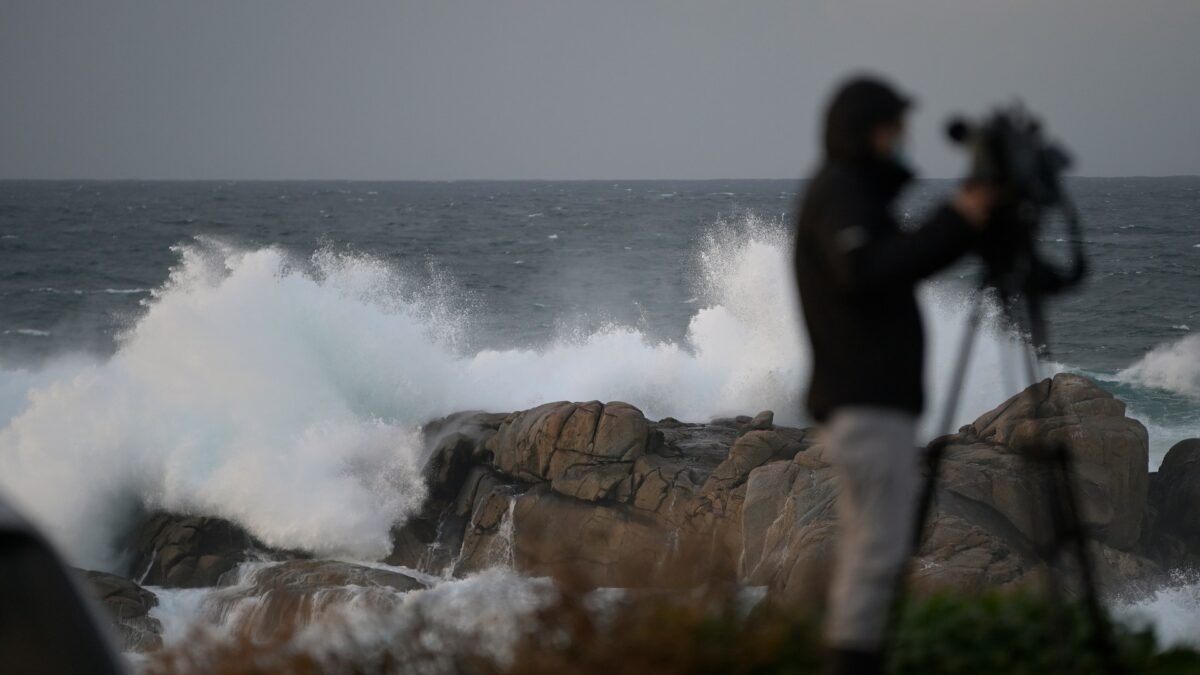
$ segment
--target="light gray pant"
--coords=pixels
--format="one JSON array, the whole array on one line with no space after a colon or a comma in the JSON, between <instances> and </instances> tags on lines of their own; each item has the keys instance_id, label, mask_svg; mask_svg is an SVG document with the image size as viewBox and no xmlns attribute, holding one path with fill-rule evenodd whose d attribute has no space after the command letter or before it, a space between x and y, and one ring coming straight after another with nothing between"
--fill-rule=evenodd
<instances>
[{"instance_id":1,"label":"light gray pant","mask_svg":"<svg viewBox=\"0 0 1200 675\"><path fill-rule=\"evenodd\" d=\"M903 411L876 407L849 407L839 409L829 418L825 431L826 454L837 470L839 491L837 502L838 536L826 625L826 639L832 647L873 651L881 645L897 577L909 555L919 479L917 467L919 456L915 444L915 417Z\"/></svg>"}]
</instances>

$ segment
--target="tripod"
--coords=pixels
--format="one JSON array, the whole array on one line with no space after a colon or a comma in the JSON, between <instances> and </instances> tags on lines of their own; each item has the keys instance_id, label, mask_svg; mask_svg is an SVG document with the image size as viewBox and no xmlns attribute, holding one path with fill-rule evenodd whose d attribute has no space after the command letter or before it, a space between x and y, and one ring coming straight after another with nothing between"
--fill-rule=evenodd
<instances>
[{"instance_id":1,"label":"tripod","mask_svg":"<svg viewBox=\"0 0 1200 675\"><path fill-rule=\"evenodd\" d=\"M1065 443L1040 441L1023 451L1024 459L1031 465L1043 470L1035 473L1046 481L1045 490L1051 537L1046 541L1034 542L1034 550L1047 566L1050 593L1057 606L1062 597L1061 582L1051 560L1063 562L1068 555L1073 556L1079 568L1080 589L1085 611L1091 624L1090 645L1101 658L1107 675L1120 675L1126 671L1116 657L1109 620L1098 598L1090 553L1087 548L1087 533L1080 517L1072 470L1072 457ZM926 458L928 475L919 497L910 560L917 554L922 543L935 496L939 474L949 444L946 439L955 417L973 347L983 318L986 298L993 291L998 295L1002 314L1015 328L1028 328L1028 341L1022 340L1026 374L1030 384L1039 381L1038 357L1046 354L1040 295L1026 287L1024 293L1013 292L1014 286L996 275L985 276L975 296L961 341L941 419L941 437L930 445ZM903 592L907 568L898 575L891 617L893 627ZM1021 321L1016 309L1022 305L1027 309L1027 322Z\"/></svg>"}]
</instances>

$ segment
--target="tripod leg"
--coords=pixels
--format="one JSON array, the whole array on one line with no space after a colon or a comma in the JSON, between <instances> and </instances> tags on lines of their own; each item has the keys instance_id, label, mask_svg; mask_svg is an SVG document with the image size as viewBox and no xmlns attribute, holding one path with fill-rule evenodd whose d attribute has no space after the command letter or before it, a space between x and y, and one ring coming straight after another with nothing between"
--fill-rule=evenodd
<instances>
[{"instance_id":1,"label":"tripod leg","mask_svg":"<svg viewBox=\"0 0 1200 675\"><path fill-rule=\"evenodd\" d=\"M959 351L944 405L941 423L939 427L941 437L951 432L952 427L971 354L983 313L983 289L976 294L960 344ZM929 446L929 454L926 459L928 475L922 487L916 512L916 518L913 529L913 556L917 553L923 537L925 524L930 510L937 482L944 449L941 445L934 443Z\"/></svg>"},{"instance_id":2,"label":"tripod leg","mask_svg":"<svg viewBox=\"0 0 1200 675\"><path fill-rule=\"evenodd\" d=\"M897 570L887 629L885 633L885 643L894 636L900 608L902 603L905 579L913 557L918 553L924 535L926 522L930 512L944 450L944 446L932 442L926 460L928 474L922 486L912 526L912 548L906 562ZM940 429L942 437L951 430L971 353L983 312L983 294L986 287L981 287L974 298L972 308L965 326L954 371L944 406Z\"/></svg>"},{"instance_id":3,"label":"tripod leg","mask_svg":"<svg viewBox=\"0 0 1200 675\"><path fill-rule=\"evenodd\" d=\"M955 366L947 393L939 426L939 435L945 435L951 432L966 374L967 367L982 318L984 301L984 289L980 289L974 298L972 308L965 325Z\"/></svg>"},{"instance_id":4,"label":"tripod leg","mask_svg":"<svg viewBox=\"0 0 1200 675\"><path fill-rule=\"evenodd\" d=\"M1027 343L1023 343L1023 347L1026 375L1029 384L1037 383L1040 379L1040 365L1036 355L1036 349Z\"/></svg>"},{"instance_id":5,"label":"tripod leg","mask_svg":"<svg viewBox=\"0 0 1200 675\"><path fill-rule=\"evenodd\" d=\"M1046 593L1050 601L1048 609L1053 624L1061 634L1071 633L1068 622L1070 618L1065 611L1065 600L1061 580L1055 565L1063 565L1062 546L1070 528L1067 522L1060 485L1054 463L1046 448L1040 444L1028 449L1025 460L1027 474L1042 479L1050 529L1048 535L1040 526L1035 533L1034 547L1046 568ZM1063 672L1069 671L1074 655L1071 650L1072 645L1068 640L1057 644L1059 667Z\"/></svg>"},{"instance_id":6,"label":"tripod leg","mask_svg":"<svg viewBox=\"0 0 1200 675\"><path fill-rule=\"evenodd\" d=\"M1107 675L1121 675L1126 672L1116 653L1108 617L1100 602L1095 582L1091 557L1088 551L1086 532L1079 513L1073 482L1070 453L1063 443L1054 443L1048 450L1047 461L1051 462L1052 476L1055 486L1052 494L1056 533L1060 545L1069 544L1080 569L1080 578L1084 603L1092 625L1091 643L1103 662Z\"/></svg>"}]
</instances>

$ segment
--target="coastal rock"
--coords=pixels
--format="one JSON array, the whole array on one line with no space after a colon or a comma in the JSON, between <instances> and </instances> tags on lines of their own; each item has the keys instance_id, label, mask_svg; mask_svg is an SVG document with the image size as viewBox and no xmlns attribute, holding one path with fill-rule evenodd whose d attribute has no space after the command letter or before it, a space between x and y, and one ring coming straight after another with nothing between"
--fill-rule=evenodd
<instances>
[{"instance_id":1,"label":"coastal rock","mask_svg":"<svg viewBox=\"0 0 1200 675\"><path fill-rule=\"evenodd\" d=\"M836 476L814 431L775 425L771 412L693 425L669 418L653 423L629 403L553 402L514 414L459 413L426 425L428 501L420 514L394 532L394 552L384 562L432 573L462 575L501 565L586 586L684 586L719 575L771 588L775 597L798 602L825 588L836 534ZM946 452L927 536L912 569L915 586L966 590L1025 583L1041 566L1035 550L1049 540L1047 468L1024 458L1039 440L1062 441L1071 452L1082 516L1095 538L1094 551L1102 579L1113 581L1150 574L1159 568L1134 547L1142 539L1148 490L1146 430L1124 414L1124 405L1086 378L1064 373L1033 385L939 442ZM221 520L159 515L147 524L138 540L139 567L148 583L179 586L213 585L239 563L262 554L262 546L237 527ZM1188 467L1195 452L1183 448L1164 464L1160 526L1190 537L1197 526L1185 509L1197 484ZM300 590L280 593L296 602L310 589L296 576L276 580L288 568L273 567L259 586Z\"/></svg>"},{"instance_id":2,"label":"coastal rock","mask_svg":"<svg viewBox=\"0 0 1200 675\"><path fill-rule=\"evenodd\" d=\"M152 516L139 528L134 539L134 560L131 566L134 577L146 585L183 588L215 586L222 575L231 570L239 563L250 559L255 551L268 552L267 548L250 536L244 529L224 519L159 513ZM302 556L296 552L291 557Z\"/></svg>"},{"instance_id":3,"label":"coastal rock","mask_svg":"<svg viewBox=\"0 0 1200 675\"><path fill-rule=\"evenodd\" d=\"M1150 494L1145 533L1139 549L1165 568L1193 567L1200 562L1200 517L1195 506L1200 503L1200 439L1187 439L1177 443L1168 451L1158 471L1150 475Z\"/></svg>"},{"instance_id":4,"label":"coastal rock","mask_svg":"<svg viewBox=\"0 0 1200 675\"><path fill-rule=\"evenodd\" d=\"M792 461L769 463L750 472L741 519L742 551L740 566L742 576L748 584L769 586L778 600L796 603L819 601L817 597L827 586L836 530L836 522L834 510L837 488L835 472L825 457L823 445L817 445L795 455Z\"/></svg>"},{"instance_id":5,"label":"coastal rock","mask_svg":"<svg viewBox=\"0 0 1200 675\"><path fill-rule=\"evenodd\" d=\"M453 571L463 574L499 564L510 564L529 574L550 575L585 585L670 586L688 585L717 573L719 569L731 574L740 553L740 511L749 471L771 460L789 459L808 445L804 430L781 428L751 430L740 436L736 424L685 424L671 418L652 424L637 409L624 403L554 403L510 416L485 446L491 461L487 473L471 489L469 516ZM759 425L772 426L769 413L760 416Z\"/></svg>"},{"instance_id":6,"label":"coastal rock","mask_svg":"<svg viewBox=\"0 0 1200 675\"><path fill-rule=\"evenodd\" d=\"M821 602L829 580L837 531L835 505L837 493L836 473L825 457L823 446L815 446L786 463L774 462L752 472L742 517L743 551L741 571L746 583L770 586L779 601L791 603ZM911 566L911 582L921 589L950 588L971 592L990 586L1001 586L1021 581L1033 566L1027 557L1013 548L1005 538L965 518L937 509L932 515L923 545Z\"/></svg>"},{"instance_id":7,"label":"coastal rock","mask_svg":"<svg viewBox=\"0 0 1200 675\"><path fill-rule=\"evenodd\" d=\"M115 575L97 571L81 571L87 586L91 588L111 619L115 634L119 641L121 651L146 652L162 648L162 626L159 620L149 615L150 610L159 604L154 594L131 581Z\"/></svg>"},{"instance_id":8,"label":"coastal rock","mask_svg":"<svg viewBox=\"0 0 1200 675\"><path fill-rule=\"evenodd\" d=\"M424 430L427 458L423 473L429 493L420 513L392 530L393 550L383 563L441 573L450 565L462 543L462 536L469 513L460 502L471 497L487 464L484 445L510 415L478 412L454 413L426 424Z\"/></svg>"},{"instance_id":9,"label":"coastal rock","mask_svg":"<svg viewBox=\"0 0 1200 675\"><path fill-rule=\"evenodd\" d=\"M650 423L633 405L559 402L488 419L441 451L467 470L430 474L432 494L450 494L447 483L458 485L457 497L444 499L419 569L466 574L497 565L509 565L524 573L554 576L578 585L664 586L692 584L720 573L772 589L774 597L796 601L824 588L833 551L837 481L813 430L776 426L770 412L691 425L672 418ZM1063 441L1071 453L1083 519L1096 539L1094 551L1102 581L1149 575L1159 568L1134 549L1146 518L1148 442L1145 427L1124 415L1124 405L1085 377L1063 374L1035 384L941 441L946 450L927 537L912 570L916 586L968 590L1025 583L1042 567L1034 551L1049 538L1046 469L1023 458L1038 440Z\"/></svg>"},{"instance_id":10,"label":"coastal rock","mask_svg":"<svg viewBox=\"0 0 1200 675\"><path fill-rule=\"evenodd\" d=\"M470 470L479 461L477 454L490 437L495 434L509 416L505 414L500 414L471 411L453 414L426 424L423 429L428 456L424 469L424 477L431 490L428 501L435 504L453 500L457 495Z\"/></svg>"},{"instance_id":11,"label":"coastal rock","mask_svg":"<svg viewBox=\"0 0 1200 675\"><path fill-rule=\"evenodd\" d=\"M649 423L637 408L621 402L604 404L593 401L585 403L552 403L512 415L501 424L496 434L487 439L483 447L491 453L493 465L504 474L526 481L550 480L556 492L589 501L611 498L627 498L632 492L632 465L659 437L652 435Z\"/></svg>"},{"instance_id":12,"label":"coastal rock","mask_svg":"<svg viewBox=\"0 0 1200 675\"><path fill-rule=\"evenodd\" d=\"M797 601L825 588L836 532L834 509L838 481L814 430L775 425L771 412L695 425L669 418L653 423L629 403L555 402L513 413L458 413L426 425L428 501L419 515L394 531L394 552L384 562L436 574L465 575L499 564L585 586L684 586L718 575L772 588L774 598ZM1159 568L1142 554L1147 496L1147 439L1144 427L1124 415L1124 405L1084 377L1062 374L1034 385L942 440L945 457L927 537L912 570L916 586L970 590L1024 583L1040 568L1033 551L1046 540L1046 468L1026 463L1024 456L1040 440L1063 441L1072 452L1081 512L1095 538L1094 551L1103 579L1116 580L1147 575ZM218 519L158 514L138 532L134 573L150 584L182 587L211 586L222 582L239 563L264 557L301 558L299 554L268 550L238 527ZM278 594L281 607L302 606L319 590L360 584L322 562L297 560L266 567L252 587ZM1159 528L1195 538L1199 524L1187 508L1199 483L1191 471L1196 452L1186 447L1174 451L1155 487L1162 504Z\"/></svg>"},{"instance_id":13,"label":"coastal rock","mask_svg":"<svg viewBox=\"0 0 1200 675\"><path fill-rule=\"evenodd\" d=\"M329 560L291 560L277 563L251 563L239 568L236 574L225 576L223 586L208 598L208 611L216 617L223 616L233 617L232 628L253 639L267 640L287 637L291 632L312 624L348 606L379 612L391 610L401 602L403 593L425 589L423 582L400 571Z\"/></svg>"},{"instance_id":14,"label":"coastal rock","mask_svg":"<svg viewBox=\"0 0 1200 675\"><path fill-rule=\"evenodd\" d=\"M1187 541L1200 543L1200 439L1188 439L1176 443L1167 453L1158 471L1156 490L1157 494L1158 524L1162 530L1180 537Z\"/></svg>"},{"instance_id":15,"label":"coastal rock","mask_svg":"<svg viewBox=\"0 0 1200 675\"><path fill-rule=\"evenodd\" d=\"M910 566L910 578L912 587L920 591L927 591L951 589L967 593L976 593L989 588L1019 585L1029 580L1038 566L1028 551L1016 549L1008 539L992 530L959 516L939 511L931 519L926 528L926 537L920 550Z\"/></svg>"},{"instance_id":16,"label":"coastal rock","mask_svg":"<svg viewBox=\"0 0 1200 675\"><path fill-rule=\"evenodd\" d=\"M1148 497L1148 434L1143 424L1125 416L1125 405L1090 380L1078 375L1062 373L1031 386L950 437L944 466L945 488L961 497L994 508L1029 541L1043 541L1047 533L1038 529L1046 520L1046 467L1024 459L1041 442L1062 442L1071 454L1074 482L1082 520L1096 539L1114 548L1128 551L1139 541Z\"/></svg>"},{"instance_id":17,"label":"coastal rock","mask_svg":"<svg viewBox=\"0 0 1200 675\"><path fill-rule=\"evenodd\" d=\"M1147 435L1141 424L1124 416L1124 405L1084 377L1062 374L1028 388L954 435L939 440L945 447L938 487L924 542L911 568L912 582L919 588L951 588L971 592L984 588L1027 583L1043 567L1034 552L1054 536L1049 527L1048 468L1023 458L1039 439L1065 442L1074 460L1074 478L1082 518L1096 540L1092 550L1101 581L1114 584L1156 573L1160 567L1131 550L1140 537L1147 492ZM819 445L796 455L791 463L771 462L751 472L742 515L742 574L747 583L771 586L784 601L804 602L809 589L826 587L836 531L834 509L836 478Z\"/></svg>"}]
</instances>

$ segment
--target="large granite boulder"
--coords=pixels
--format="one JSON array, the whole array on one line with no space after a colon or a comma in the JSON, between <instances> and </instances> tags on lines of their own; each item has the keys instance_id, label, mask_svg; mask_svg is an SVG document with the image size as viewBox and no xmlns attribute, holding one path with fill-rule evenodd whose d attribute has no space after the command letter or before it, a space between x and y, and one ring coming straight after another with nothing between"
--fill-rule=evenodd
<instances>
[{"instance_id":1,"label":"large granite boulder","mask_svg":"<svg viewBox=\"0 0 1200 675\"><path fill-rule=\"evenodd\" d=\"M1175 444L1168 452L1158 470L1150 475L1150 493L1145 532L1139 547L1144 554L1152 558L1165 568L1194 567L1200 563L1200 519L1198 515L1200 502L1200 439L1186 439Z\"/></svg>"},{"instance_id":2,"label":"large granite boulder","mask_svg":"<svg viewBox=\"0 0 1200 675\"><path fill-rule=\"evenodd\" d=\"M777 599L798 603L816 601L826 587L833 555L836 529L835 504L837 489L835 471L825 457L823 445L816 445L796 454L791 461L769 463L750 472L741 519L742 550L740 565L742 578L749 584L769 586Z\"/></svg>"},{"instance_id":3,"label":"large granite boulder","mask_svg":"<svg viewBox=\"0 0 1200 675\"><path fill-rule=\"evenodd\" d=\"M157 596L131 581L115 575L97 571L81 571L86 585L91 588L102 606L107 611L122 651L144 652L156 650L162 646L162 624L148 613L158 604Z\"/></svg>"},{"instance_id":4,"label":"large granite boulder","mask_svg":"<svg viewBox=\"0 0 1200 675\"><path fill-rule=\"evenodd\" d=\"M825 589L836 533L837 477L814 430L776 426L770 412L691 425L669 418L654 423L628 403L556 402L513 413L457 413L425 426L429 498L419 515L394 530L394 551L384 562L438 575L464 575L502 564L527 574L553 576L579 586L689 586L717 575L771 588L775 597L798 602ZM1034 385L937 443L946 451L926 539L911 570L916 586L967 589L1026 583L1042 566L1035 551L1048 540L1047 468L1025 458L1042 441L1063 442L1073 456L1074 481L1102 579L1113 581L1148 575L1158 568L1144 557L1145 543L1159 529L1195 538L1200 523L1185 506L1194 500L1193 449L1174 450L1156 484L1156 511L1147 512L1147 435L1142 425L1124 415L1124 405L1084 377L1062 374ZM381 602L391 602L399 589L377 580L360 583L348 570L292 552L268 551L240 528L220 519L157 515L138 533L133 574L147 583L171 586L227 586L227 603L262 597L267 614L256 623L275 631L278 617L309 611L318 596L338 599L343 585L376 587ZM282 565L238 565L267 558L292 560Z\"/></svg>"},{"instance_id":5,"label":"large granite boulder","mask_svg":"<svg viewBox=\"0 0 1200 675\"><path fill-rule=\"evenodd\" d=\"M207 610L214 618L229 617L233 622L227 627L249 637L264 640L283 638L352 606L357 610L380 613L398 607L404 593L426 589L426 583L400 571L331 560L292 560L278 563L250 563L239 569L238 575L227 575L224 580L225 587L218 589L207 599Z\"/></svg>"},{"instance_id":6,"label":"large granite boulder","mask_svg":"<svg viewBox=\"0 0 1200 675\"><path fill-rule=\"evenodd\" d=\"M446 572L461 548L463 531L470 514L470 504L482 472L488 465L484 446L510 415L472 411L458 413L430 422L423 427L427 457L424 467L424 478L429 490L425 503L417 515L392 530L393 550L383 563L431 571L438 574Z\"/></svg>"},{"instance_id":7,"label":"large granite boulder","mask_svg":"<svg viewBox=\"0 0 1200 675\"><path fill-rule=\"evenodd\" d=\"M1148 434L1142 423L1125 416L1125 404L1086 378L1075 374L1061 373L1033 385L965 427L948 442L943 476L945 489L962 498L991 506L1030 541L1041 541L1048 535L1041 526L1047 520L1046 465L1025 461L1038 444L1060 442L1066 445L1073 461L1074 481L1083 522L1098 541L1120 550L1130 550L1140 538L1148 494Z\"/></svg>"},{"instance_id":8,"label":"large granite boulder","mask_svg":"<svg viewBox=\"0 0 1200 675\"><path fill-rule=\"evenodd\" d=\"M453 453L479 461L459 486L457 499L442 506L433 542L414 566L427 571L466 574L503 563L534 575L550 575L589 585L687 585L721 570L735 569L741 546L739 514L749 472L764 463L789 459L811 443L804 430L775 427L768 411L753 419L716 421L711 424L685 424L673 419L650 423L638 409L625 403L553 403L507 416L498 426L478 425L473 447L458 437ZM387 562L413 565L415 556L402 554L415 535L407 524L397 536L397 550ZM433 457L451 451L434 449ZM435 495L442 487L430 486Z\"/></svg>"},{"instance_id":9,"label":"large granite boulder","mask_svg":"<svg viewBox=\"0 0 1200 675\"><path fill-rule=\"evenodd\" d=\"M242 528L228 521L216 518L159 513L152 516L140 526L134 537L134 558L131 568L133 576L145 585L182 588L213 586L217 584L221 576L242 562L253 558L256 552L267 552L267 548L253 538Z\"/></svg>"},{"instance_id":10,"label":"large granite boulder","mask_svg":"<svg viewBox=\"0 0 1200 675\"><path fill-rule=\"evenodd\" d=\"M1176 535L1191 544L1190 548L1200 549L1200 439L1188 439L1176 443L1167 453L1158 471L1156 490L1157 522L1162 531Z\"/></svg>"},{"instance_id":11,"label":"large granite boulder","mask_svg":"<svg viewBox=\"0 0 1200 675\"><path fill-rule=\"evenodd\" d=\"M527 481L550 481L555 492L591 501L607 498L627 498L632 492L633 463L659 440L639 409L621 402L605 404L593 401L585 403L549 403L530 410L513 414L501 424L498 432L487 440L485 446L496 469L514 478Z\"/></svg>"},{"instance_id":12,"label":"large granite boulder","mask_svg":"<svg viewBox=\"0 0 1200 675\"><path fill-rule=\"evenodd\" d=\"M1036 551L1051 539L1047 466L1024 459L1038 440L1064 441L1073 458L1074 480L1082 518L1094 539L1092 554L1102 582L1112 584L1157 573L1158 567L1132 550L1140 537L1148 487L1146 430L1140 423L1124 416L1124 405L1086 378L1064 373L1031 386L951 436L939 440L945 453L925 540L910 569L912 582L919 588L952 588L969 592L984 588L1027 583L1044 568ZM742 512L742 574L747 583L769 585L783 600L804 601L811 590L825 588L836 534L834 507L837 489L835 472L826 460L822 445L794 455L793 462L771 462L752 470Z\"/></svg>"}]
</instances>

